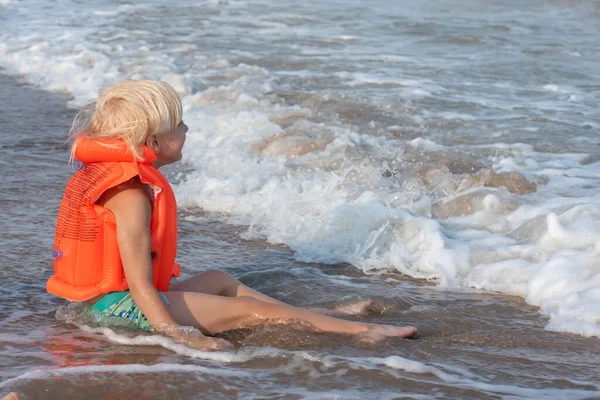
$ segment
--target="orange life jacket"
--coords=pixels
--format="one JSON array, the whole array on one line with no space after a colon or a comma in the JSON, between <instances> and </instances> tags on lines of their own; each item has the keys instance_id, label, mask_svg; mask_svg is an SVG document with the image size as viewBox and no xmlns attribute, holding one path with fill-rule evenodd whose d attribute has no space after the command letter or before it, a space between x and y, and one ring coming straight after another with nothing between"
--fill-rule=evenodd
<instances>
[{"instance_id":1,"label":"orange life jacket","mask_svg":"<svg viewBox=\"0 0 600 400\"><path fill-rule=\"evenodd\" d=\"M68 182L58 214L53 252L54 264L54 275L47 282L48 292L72 301L84 301L100 294L128 290L117 242L115 217L109 210L95 203L106 190L139 176L142 183L152 186L155 196L151 220L152 282L159 291L167 291L172 276L179 276L179 265L175 263L177 240L177 225L176 202L172 188L166 179L151 163L156 160L156 152L144 146L143 161L137 160L122 140L99 141L84 138L77 140L74 157L83 165Z\"/></svg>"}]
</instances>

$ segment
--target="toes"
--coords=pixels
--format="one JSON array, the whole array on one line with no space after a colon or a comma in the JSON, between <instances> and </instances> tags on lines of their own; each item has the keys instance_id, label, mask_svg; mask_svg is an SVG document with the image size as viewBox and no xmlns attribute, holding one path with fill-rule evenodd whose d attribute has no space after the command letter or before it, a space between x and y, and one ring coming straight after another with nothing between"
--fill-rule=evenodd
<instances>
[{"instance_id":1,"label":"toes","mask_svg":"<svg viewBox=\"0 0 600 400\"><path fill-rule=\"evenodd\" d=\"M411 339L416 337L418 332L417 328L410 326L412 327L407 327L407 334L403 337Z\"/></svg>"}]
</instances>

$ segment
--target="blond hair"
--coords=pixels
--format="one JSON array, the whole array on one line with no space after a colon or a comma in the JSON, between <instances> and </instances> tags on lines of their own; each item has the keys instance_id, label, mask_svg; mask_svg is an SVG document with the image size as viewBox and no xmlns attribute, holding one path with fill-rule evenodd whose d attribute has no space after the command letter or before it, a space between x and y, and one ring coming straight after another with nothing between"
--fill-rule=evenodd
<instances>
[{"instance_id":1,"label":"blond hair","mask_svg":"<svg viewBox=\"0 0 600 400\"><path fill-rule=\"evenodd\" d=\"M122 139L128 146L136 158L142 159L142 146L149 136L156 135L174 130L182 122L182 104L179 96L172 86L164 82L147 80L129 80L101 89L98 99L89 103L79 111L74 119L71 129L71 138L76 139L83 136L94 139ZM72 150L71 159L75 150L75 145Z\"/></svg>"}]
</instances>

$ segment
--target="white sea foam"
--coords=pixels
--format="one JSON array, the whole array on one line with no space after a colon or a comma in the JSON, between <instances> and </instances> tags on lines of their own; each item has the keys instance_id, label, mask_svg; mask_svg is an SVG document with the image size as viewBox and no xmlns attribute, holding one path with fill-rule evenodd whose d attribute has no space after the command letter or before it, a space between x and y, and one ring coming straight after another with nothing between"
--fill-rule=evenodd
<instances>
[{"instance_id":1,"label":"white sea foam","mask_svg":"<svg viewBox=\"0 0 600 400\"><path fill-rule=\"evenodd\" d=\"M440 367L427 365L398 356L362 358L333 356L301 351L296 352L265 348L257 349L242 349L244 360L265 358L278 358L284 362L277 370L286 375L307 374L314 379L325 376L344 376L352 370L375 370L381 373L385 373L397 378L401 376L405 379L414 379L420 382L429 381L440 387L475 389L488 393L519 398L543 399L562 398L588 398L598 394L598 388L585 390L575 389L539 389L489 383L480 380L468 371L454 366L452 373L443 371ZM0 389L11 387L19 382L42 379L65 378L75 376L113 373L124 374L180 373L193 374L197 379L205 380L211 377L239 380L261 380L260 373L256 371L246 371L235 368L220 368L218 364L209 365L160 363L152 365L135 364L115 365L81 366L36 370L25 373L0 383ZM294 386L290 388L279 388L283 392L296 394L301 393L309 398L320 398L321 393L310 390L302 390ZM360 392L350 389L338 392L342 398L360 398ZM408 398L420 398L411 394ZM387 398L384 391L381 398Z\"/></svg>"},{"instance_id":2,"label":"white sea foam","mask_svg":"<svg viewBox=\"0 0 600 400\"><path fill-rule=\"evenodd\" d=\"M457 380L457 376L446 373L435 367L426 365L420 362L411 360L398 356L391 356L384 359L372 358L367 360L368 361L384 365L391 368L417 374L432 374L443 381L449 382L453 382Z\"/></svg>"},{"instance_id":3,"label":"white sea foam","mask_svg":"<svg viewBox=\"0 0 600 400\"><path fill-rule=\"evenodd\" d=\"M543 86L543 90L544 89L548 91L562 93L572 93L576 91L574 87L566 85L547 84Z\"/></svg>"},{"instance_id":4,"label":"white sea foam","mask_svg":"<svg viewBox=\"0 0 600 400\"><path fill-rule=\"evenodd\" d=\"M242 371L236 371L229 369L220 369L218 370L198 365L174 364L162 363L153 365L133 364L111 365L81 366L39 370L35 370L10 379L6 380L0 384L0 389L8 387L17 382L38 379L43 379L58 378L86 374L110 373L127 374L171 373L194 373L200 375L214 375L226 378L250 378L252 374Z\"/></svg>"},{"instance_id":5,"label":"white sea foam","mask_svg":"<svg viewBox=\"0 0 600 400\"><path fill-rule=\"evenodd\" d=\"M195 125L202 126L199 133L190 135L186 158L197 170L177 190L182 204L194 204L210 211L227 212L236 222L250 225L246 238L265 238L274 243L284 243L294 249L299 260L334 263L348 262L368 272L391 269L416 277L438 280L442 285L455 286L462 285L520 295L550 315L552 321L558 316L552 303L541 299L548 297L564 308L563 298L585 289L578 284L586 279L592 288L596 283L587 279L600 272L594 265L600 233L590 221L598 219L597 197L583 197L594 190L582 190L579 198L565 197L566 193L585 184L596 187L598 174L597 165L579 165L583 155L549 155L537 153L528 145L494 146L503 154L493 158L497 172L519 171L532 179L547 182L512 212L496 212L503 202L501 194L483 196L481 210L470 216L454 217L448 228L426 216L413 215L420 203L404 203L404 208L392 207L378 171L364 163L356 175L356 165L342 156L337 165L348 165L328 172L321 168L289 169L290 162L283 157L248 158L247 142L283 133L280 128L261 116L269 111L224 115L216 121L229 121L223 129L213 123L214 108ZM318 152L295 157L295 165L301 165L305 158L309 166L359 147L369 140L355 133L341 130L336 133L337 138ZM562 291L556 291L543 284L535 285L540 276L553 281L555 274L549 269L554 258L574 256L561 254L561 247L579 253L578 259L571 259L572 271L563 270L570 285ZM425 151L440 151L444 148L425 138L408 143L411 147ZM581 324L598 324L598 312L591 306ZM471 240L459 234L464 229L478 229L481 233L479 240ZM516 230L528 238L526 243L514 237ZM558 215L567 222L567 228L555 223ZM386 143L378 143L380 151L386 152ZM579 331L590 335L591 329L587 328ZM485 236L490 228L496 236ZM254 126L253 133L243 127ZM582 301L579 308L590 304ZM578 205L586 210L578 212Z\"/></svg>"}]
</instances>

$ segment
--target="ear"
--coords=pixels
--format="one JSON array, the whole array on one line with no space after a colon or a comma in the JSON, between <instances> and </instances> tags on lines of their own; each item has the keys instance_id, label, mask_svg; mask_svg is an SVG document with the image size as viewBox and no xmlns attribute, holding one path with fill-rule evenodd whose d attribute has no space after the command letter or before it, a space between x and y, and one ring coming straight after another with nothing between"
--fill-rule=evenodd
<instances>
[{"instance_id":1,"label":"ear","mask_svg":"<svg viewBox=\"0 0 600 400\"><path fill-rule=\"evenodd\" d=\"M146 138L145 145L148 147L153 150L158 151L159 149L159 143L156 135L150 135Z\"/></svg>"}]
</instances>

